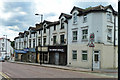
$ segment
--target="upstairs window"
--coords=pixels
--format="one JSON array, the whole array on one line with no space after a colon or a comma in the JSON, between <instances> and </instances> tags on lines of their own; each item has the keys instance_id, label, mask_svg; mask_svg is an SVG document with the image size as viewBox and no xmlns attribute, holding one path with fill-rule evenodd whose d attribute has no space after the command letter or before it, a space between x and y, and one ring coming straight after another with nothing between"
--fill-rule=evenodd
<instances>
[{"instance_id":1,"label":"upstairs window","mask_svg":"<svg viewBox=\"0 0 120 80\"><path fill-rule=\"evenodd\" d=\"M43 45L46 45L46 38L44 38L43 41Z\"/></svg>"},{"instance_id":2,"label":"upstairs window","mask_svg":"<svg viewBox=\"0 0 120 80\"><path fill-rule=\"evenodd\" d=\"M64 39L64 35L60 35L60 40L61 44L64 44L65 43Z\"/></svg>"},{"instance_id":3,"label":"upstairs window","mask_svg":"<svg viewBox=\"0 0 120 80\"><path fill-rule=\"evenodd\" d=\"M31 38L29 41L29 48L31 48Z\"/></svg>"},{"instance_id":4,"label":"upstairs window","mask_svg":"<svg viewBox=\"0 0 120 80\"><path fill-rule=\"evenodd\" d=\"M77 22L77 15L76 11L73 15L73 24L76 24Z\"/></svg>"},{"instance_id":5,"label":"upstairs window","mask_svg":"<svg viewBox=\"0 0 120 80\"><path fill-rule=\"evenodd\" d=\"M83 31L82 29L82 40L88 40L88 29L84 29Z\"/></svg>"},{"instance_id":6,"label":"upstairs window","mask_svg":"<svg viewBox=\"0 0 120 80\"><path fill-rule=\"evenodd\" d=\"M40 35L40 31L39 29L39 33Z\"/></svg>"},{"instance_id":7,"label":"upstairs window","mask_svg":"<svg viewBox=\"0 0 120 80\"><path fill-rule=\"evenodd\" d=\"M46 28L44 28L44 33L46 33Z\"/></svg>"},{"instance_id":8,"label":"upstairs window","mask_svg":"<svg viewBox=\"0 0 120 80\"><path fill-rule=\"evenodd\" d=\"M113 22L112 21L112 14L108 12L107 15L107 21Z\"/></svg>"},{"instance_id":9,"label":"upstairs window","mask_svg":"<svg viewBox=\"0 0 120 80\"><path fill-rule=\"evenodd\" d=\"M33 48L35 48L35 39L33 39Z\"/></svg>"},{"instance_id":10,"label":"upstairs window","mask_svg":"<svg viewBox=\"0 0 120 80\"><path fill-rule=\"evenodd\" d=\"M61 29L64 29L64 19L62 17L61 22Z\"/></svg>"},{"instance_id":11,"label":"upstairs window","mask_svg":"<svg viewBox=\"0 0 120 80\"><path fill-rule=\"evenodd\" d=\"M108 42L112 42L112 29L108 29L107 40Z\"/></svg>"},{"instance_id":12,"label":"upstairs window","mask_svg":"<svg viewBox=\"0 0 120 80\"><path fill-rule=\"evenodd\" d=\"M53 36L53 44L56 44L56 36Z\"/></svg>"},{"instance_id":13,"label":"upstairs window","mask_svg":"<svg viewBox=\"0 0 120 80\"><path fill-rule=\"evenodd\" d=\"M73 31L73 41L77 41L77 31Z\"/></svg>"},{"instance_id":14,"label":"upstairs window","mask_svg":"<svg viewBox=\"0 0 120 80\"><path fill-rule=\"evenodd\" d=\"M39 37L38 40L38 46L40 46L41 42L39 41L41 41Z\"/></svg>"},{"instance_id":15,"label":"upstairs window","mask_svg":"<svg viewBox=\"0 0 120 80\"><path fill-rule=\"evenodd\" d=\"M54 32L56 29L56 25L54 25Z\"/></svg>"},{"instance_id":16,"label":"upstairs window","mask_svg":"<svg viewBox=\"0 0 120 80\"><path fill-rule=\"evenodd\" d=\"M87 16L85 14L83 17L83 23L87 22Z\"/></svg>"}]
</instances>

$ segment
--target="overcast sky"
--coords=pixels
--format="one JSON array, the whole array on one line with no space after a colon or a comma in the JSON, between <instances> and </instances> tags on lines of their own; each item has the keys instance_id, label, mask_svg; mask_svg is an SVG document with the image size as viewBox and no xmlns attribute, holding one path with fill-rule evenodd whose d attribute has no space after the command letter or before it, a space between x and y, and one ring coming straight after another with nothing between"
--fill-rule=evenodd
<instances>
[{"instance_id":1,"label":"overcast sky","mask_svg":"<svg viewBox=\"0 0 120 80\"><path fill-rule=\"evenodd\" d=\"M3 35L7 35L8 38L13 41L16 36L18 36L18 35L19 32L23 32L29 28L30 26L34 27L36 22L37 24L40 20L40 16L36 16L35 13L43 14L44 20L54 21L58 20L59 17L61 13L65 13L70 14L70 12L74 6L75 6L85 9L83 8L92 7L100 5L106 6L111 4L116 11L118 11L118 4L117 0L97 0L94 2L93 2L90 0L19 0L21 1L15 0L0 0L0 37L3 37Z\"/></svg>"}]
</instances>

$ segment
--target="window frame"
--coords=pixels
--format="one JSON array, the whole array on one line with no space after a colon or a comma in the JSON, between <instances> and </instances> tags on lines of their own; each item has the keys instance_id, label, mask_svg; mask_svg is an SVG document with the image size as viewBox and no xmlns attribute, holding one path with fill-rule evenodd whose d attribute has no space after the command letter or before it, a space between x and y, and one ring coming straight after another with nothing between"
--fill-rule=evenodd
<instances>
[{"instance_id":1,"label":"window frame","mask_svg":"<svg viewBox=\"0 0 120 80\"><path fill-rule=\"evenodd\" d=\"M83 18L83 23L87 22L87 15L84 15Z\"/></svg>"},{"instance_id":2,"label":"window frame","mask_svg":"<svg viewBox=\"0 0 120 80\"><path fill-rule=\"evenodd\" d=\"M81 54L82 52L82 61L88 61L88 51L86 50L82 50ZM86 60L83 60L83 55L87 55L87 56Z\"/></svg>"},{"instance_id":3,"label":"window frame","mask_svg":"<svg viewBox=\"0 0 120 80\"><path fill-rule=\"evenodd\" d=\"M55 34L53 37L53 44L56 44L57 42L57 36Z\"/></svg>"},{"instance_id":4,"label":"window frame","mask_svg":"<svg viewBox=\"0 0 120 80\"><path fill-rule=\"evenodd\" d=\"M107 20L108 22L112 22L112 13L111 12L107 12ZM108 17L108 15L109 15L109 16Z\"/></svg>"},{"instance_id":5,"label":"window frame","mask_svg":"<svg viewBox=\"0 0 120 80\"><path fill-rule=\"evenodd\" d=\"M64 29L65 25L64 27L64 18L62 18L61 21L61 29Z\"/></svg>"},{"instance_id":6,"label":"window frame","mask_svg":"<svg viewBox=\"0 0 120 80\"><path fill-rule=\"evenodd\" d=\"M77 12L74 12L73 15L73 24L77 24Z\"/></svg>"},{"instance_id":7,"label":"window frame","mask_svg":"<svg viewBox=\"0 0 120 80\"><path fill-rule=\"evenodd\" d=\"M88 29L84 29L82 30L82 41L84 41L88 40ZM83 31L87 30L87 34L84 33L86 32L83 32ZM86 39L83 39L83 37L85 37L86 36Z\"/></svg>"},{"instance_id":8,"label":"window frame","mask_svg":"<svg viewBox=\"0 0 120 80\"><path fill-rule=\"evenodd\" d=\"M111 28L107 28L107 42L112 42L112 29ZM110 37L110 40L108 40L108 37ZM109 30L111 30L111 32ZM109 36L109 35L111 35ZM111 37L110 36L111 36Z\"/></svg>"},{"instance_id":9,"label":"window frame","mask_svg":"<svg viewBox=\"0 0 120 80\"><path fill-rule=\"evenodd\" d=\"M45 47L46 43L46 37L44 37L43 40L43 44Z\"/></svg>"},{"instance_id":10,"label":"window frame","mask_svg":"<svg viewBox=\"0 0 120 80\"><path fill-rule=\"evenodd\" d=\"M65 35L64 34L60 35L60 44L65 44L65 41L64 41L65 40ZM62 36L63 36L63 40L62 40ZM63 42L62 42L63 41Z\"/></svg>"},{"instance_id":11,"label":"window frame","mask_svg":"<svg viewBox=\"0 0 120 80\"><path fill-rule=\"evenodd\" d=\"M72 50L72 60L77 60L77 50ZM74 55L76 55L76 58L74 58Z\"/></svg>"},{"instance_id":12,"label":"window frame","mask_svg":"<svg viewBox=\"0 0 120 80\"><path fill-rule=\"evenodd\" d=\"M78 31L76 30L77 31L72 31L72 41L77 41L78 39ZM76 32L76 35L74 35L74 32ZM76 40L73 39L76 38Z\"/></svg>"}]
</instances>

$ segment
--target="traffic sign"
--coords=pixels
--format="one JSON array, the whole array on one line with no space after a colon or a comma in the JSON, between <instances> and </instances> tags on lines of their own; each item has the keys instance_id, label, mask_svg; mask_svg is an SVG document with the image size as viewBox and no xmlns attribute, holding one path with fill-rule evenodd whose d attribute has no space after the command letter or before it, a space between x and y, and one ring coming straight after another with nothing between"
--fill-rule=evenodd
<instances>
[{"instance_id":1,"label":"traffic sign","mask_svg":"<svg viewBox=\"0 0 120 80\"><path fill-rule=\"evenodd\" d=\"M91 33L89 39L89 47L95 47L94 43L94 39L95 37L94 33Z\"/></svg>"}]
</instances>

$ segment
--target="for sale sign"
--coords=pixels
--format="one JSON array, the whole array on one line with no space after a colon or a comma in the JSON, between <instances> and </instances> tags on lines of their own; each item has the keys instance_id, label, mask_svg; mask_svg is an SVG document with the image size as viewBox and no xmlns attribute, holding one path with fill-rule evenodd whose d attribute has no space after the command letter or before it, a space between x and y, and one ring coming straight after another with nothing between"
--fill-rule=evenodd
<instances>
[{"instance_id":1,"label":"for sale sign","mask_svg":"<svg viewBox=\"0 0 120 80\"><path fill-rule=\"evenodd\" d=\"M90 36L89 41L90 39L89 43L89 47L95 47L94 44L94 40L95 36L94 33L91 33Z\"/></svg>"}]
</instances>

